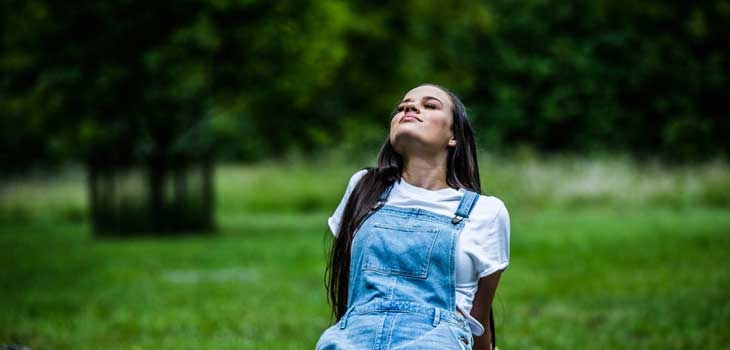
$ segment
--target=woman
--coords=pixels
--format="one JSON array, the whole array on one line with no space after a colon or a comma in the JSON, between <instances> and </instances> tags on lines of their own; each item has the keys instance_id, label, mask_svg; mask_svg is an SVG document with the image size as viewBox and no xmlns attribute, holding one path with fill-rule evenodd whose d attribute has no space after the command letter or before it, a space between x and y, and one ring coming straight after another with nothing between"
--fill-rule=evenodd
<instances>
[{"instance_id":1,"label":"woman","mask_svg":"<svg viewBox=\"0 0 730 350\"><path fill-rule=\"evenodd\" d=\"M328 267L328 293L337 323L326 330L317 343L318 349L492 349L495 343L491 306L501 273L507 266L509 258L509 217L503 204L498 198L480 195L480 181L473 133L463 105L454 94L438 86L428 84L416 87L407 93L392 116L389 136L380 152L377 167L359 171L350 180L346 194L328 223L336 238Z\"/></svg>"}]
</instances>

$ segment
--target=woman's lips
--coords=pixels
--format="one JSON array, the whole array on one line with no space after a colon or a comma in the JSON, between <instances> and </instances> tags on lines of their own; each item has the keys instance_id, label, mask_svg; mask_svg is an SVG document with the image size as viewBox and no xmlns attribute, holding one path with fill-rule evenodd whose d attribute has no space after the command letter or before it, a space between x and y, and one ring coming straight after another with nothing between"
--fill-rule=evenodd
<instances>
[{"instance_id":1,"label":"woman's lips","mask_svg":"<svg viewBox=\"0 0 730 350\"><path fill-rule=\"evenodd\" d=\"M408 114L401 117L400 121L401 123L411 121L415 121L422 122L422 120L417 117L416 116L411 114Z\"/></svg>"}]
</instances>

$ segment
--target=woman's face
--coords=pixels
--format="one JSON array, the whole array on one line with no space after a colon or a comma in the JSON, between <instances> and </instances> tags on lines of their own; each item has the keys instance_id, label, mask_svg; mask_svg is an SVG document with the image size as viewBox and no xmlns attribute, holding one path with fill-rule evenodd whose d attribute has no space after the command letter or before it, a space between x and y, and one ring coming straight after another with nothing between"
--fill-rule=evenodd
<instances>
[{"instance_id":1,"label":"woman's face","mask_svg":"<svg viewBox=\"0 0 730 350\"><path fill-rule=\"evenodd\" d=\"M441 151L446 152L449 147L455 146L457 142L453 139L452 124L453 120L452 111L452 103L447 93L435 86L423 85L410 90L399 104L396 115L392 118L390 128L390 141L396 151L402 155L409 152L425 152L437 153Z\"/></svg>"}]
</instances>

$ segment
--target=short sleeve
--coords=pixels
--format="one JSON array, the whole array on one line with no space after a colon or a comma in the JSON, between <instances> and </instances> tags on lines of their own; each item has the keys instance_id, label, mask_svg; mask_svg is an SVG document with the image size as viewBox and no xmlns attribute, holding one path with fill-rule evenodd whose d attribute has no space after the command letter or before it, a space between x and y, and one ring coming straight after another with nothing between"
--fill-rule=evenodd
<instances>
[{"instance_id":1,"label":"short sleeve","mask_svg":"<svg viewBox=\"0 0 730 350\"><path fill-rule=\"evenodd\" d=\"M342 216L348 200L354 188L362 177L366 174L367 170L364 169L357 172L351 177L349 181L344 195L334 212L328 219L328 225L333 235L336 236L339 230L340 225Z\"/></svg>"},{"instance_id":2,"label":"short sleeve","mask_svg":"<svg viewBox=\"0 0 730 350\"><path fill-rule=\"evenodd\" d=\"M510 222L509 215L506 208L502 202L498 201L498 208L494 217L483 229L484 231L480 238L476 243L476 249L478 252L476 262L476 271L479 278L487 276L497 271L506 269L509 263L510 255L509 245L510 237Z\"/></svg>"}]
</instances>

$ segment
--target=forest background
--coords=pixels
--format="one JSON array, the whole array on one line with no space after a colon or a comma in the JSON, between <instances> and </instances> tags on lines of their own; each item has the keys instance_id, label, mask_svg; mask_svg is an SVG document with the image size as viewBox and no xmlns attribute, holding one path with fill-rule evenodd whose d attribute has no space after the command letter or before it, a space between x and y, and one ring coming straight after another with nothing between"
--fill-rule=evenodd
<instances>
[{"instance_id":1,"label":"forest background","mask_svg":"<svg viewBox=\"0 0 730 350\"><path fill-rule=\"evenodd\" d=\"M730 99L730 1L450 1L245 1L221 0L164 2L7 0L0 3L0 240L2 271L0 294L0 344L23 344L32 348L230 348L310 348L329 321L322 280L328 239L324 225L353 171L371 164L387 133L390 112L407 90L425 81L446 86L463 99L477 134L485 192L505 200L513 220L512 263L502 282L495 307L502 349L608 349L626 345L649 349L720 349L729 339L730 233L730 121L727 104ZM96 233L122 226L134 233L123 239L107 239ZM164 222L135 222L147 212L171 219ZM201 167L203 176L183 174ZM190 235L201 228L212 235Z\"/></svg>"}]
</instances>

